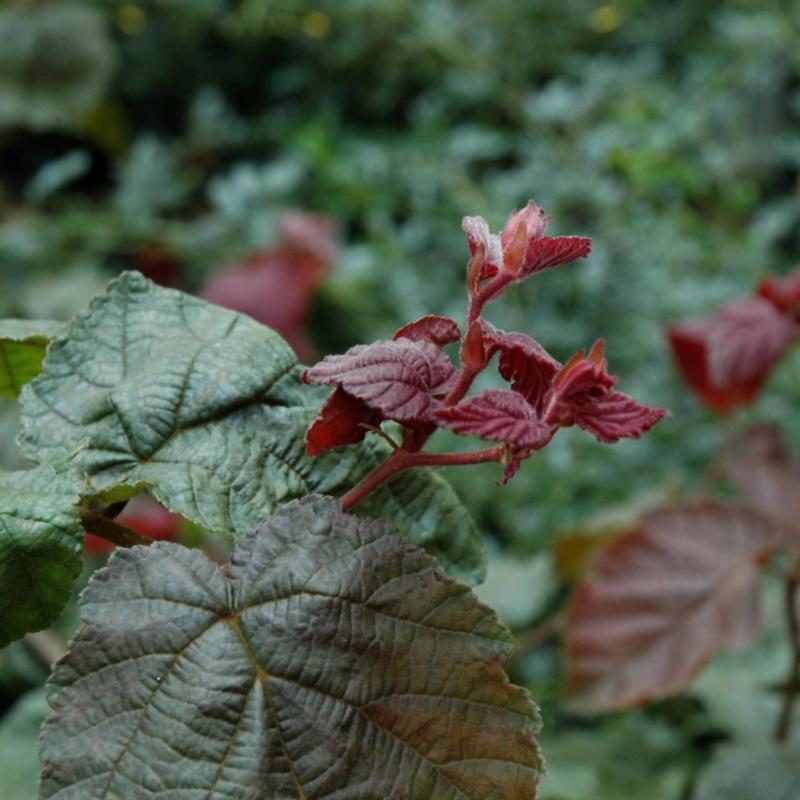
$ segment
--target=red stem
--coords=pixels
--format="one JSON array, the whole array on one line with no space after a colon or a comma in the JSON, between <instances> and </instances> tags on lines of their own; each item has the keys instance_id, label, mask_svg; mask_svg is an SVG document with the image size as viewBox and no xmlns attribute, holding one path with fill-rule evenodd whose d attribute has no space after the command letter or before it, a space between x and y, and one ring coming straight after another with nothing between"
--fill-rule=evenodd
<instances>
[{"instance_id":1,"label":"red stem","mask_svg":"<svg viewBox=\"0 0 800 800\"><path fill-rule=\"evenodd\" d=\"M452 466L476 464L490 462L502 462L505 458L505 445L501 445L464 453L447 453L443 454L401 451L396 451L361 481L340 498L339 503L343 511L349 511L373 491L396 474L410 468L420 466Z\"/></svg>"}]
</instances>

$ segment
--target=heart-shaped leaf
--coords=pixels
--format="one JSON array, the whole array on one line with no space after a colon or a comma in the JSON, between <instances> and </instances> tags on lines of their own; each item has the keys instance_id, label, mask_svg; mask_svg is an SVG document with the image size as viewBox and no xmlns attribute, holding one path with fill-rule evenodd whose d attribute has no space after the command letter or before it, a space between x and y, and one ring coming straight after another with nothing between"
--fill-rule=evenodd
<instances>
[{"instance_id":1,"label":"heart-shaped leaf","mask_svg":"<svg viewBox=\"0 0 800 800\"><path fill-rule=\"evenodd\" d=\"M29 470L12 472L0 471L0 648L29 632L45 628L53 622L71 594L73 583L81 571L83 535L78 509L79 495L75 480L65 473L57 473L52 467L43 466Z\"/></svg>"},{"instance_id":2,"label":"heart-shaped leaf","mask_svg":"<svg viewBox=\"0 0 800 800\"><path fill-rule=\"evenodd\" d=\"M574 707L590 711L627 708L683 690L716 652L725 647L743 646L751 641L759 626L758 572L763 561L780 544L776 531L763 517L743 508L713 504L701 504L665 509L648 515L639 529L617 539L596 554L586 579L577 589L568 614L566 641L569 683L576 693Z\"/></svg>"},{"instance_id":3,"label":"heart-shaped leaf","mask_svg":"<svg viewBox=\"0 0 800 800\"><path fill-rule=\"evenodd\" d=\"M52 344L41 375L24 388L21 447L35 461L51 461L78 450L71 462L86 476L85 494L121 498L147 485L162 504L208 530L235 536L245 533L282 503L309 493L341 494L380 462L387 452L382 443L370 442L310 459L305 452L305 432L322 404L326 391L303 384L294 354L278 334L247 317L176 291L157 286L136 273L126 272L71 324L68 336ZM482 540L468 512L455 499L448 485L422 469L416 478L393 482L377 491L378 504L398 512L396 519L402 533L415 543L435 542L436 551L457 576L480 582L486 570ZM402 509L409 480L423 490L426 525L411 525Z\"/></svg>"},{"instance_id":4,"label":"heart-shaped leaf","mask_svg":"<svg viewBox=\"0 0 800 800\"><path fill-rule=\"evenodd\" d=\"M345 515L331 498L311 496L283 507L238 543L226 570L199 553L168 542L116 552L106 568L98 572L81 598L83 626L51 678L49 699L54 709L41 738L42 798L133 797L166 794L176 798L432 798L534 798L542 767L536 740L538 714L526 691L509 684L501 665L510 650L510 634L465 586L437 571L433 558L402 540L388 523Z\"/></svg>"},{"instance_id":5,"label":"heart-shaped leaf","mask_svg":"<svg viewBox=\"0 0 800 800\"><path fill-rule=\"evenodd\" d=\"M17 397L23 385L33 379L40 371L46 348L49 341L62 333L66 326L61 322L44 320L0 319L0 397Z\"/></svg>"}]
</instances>

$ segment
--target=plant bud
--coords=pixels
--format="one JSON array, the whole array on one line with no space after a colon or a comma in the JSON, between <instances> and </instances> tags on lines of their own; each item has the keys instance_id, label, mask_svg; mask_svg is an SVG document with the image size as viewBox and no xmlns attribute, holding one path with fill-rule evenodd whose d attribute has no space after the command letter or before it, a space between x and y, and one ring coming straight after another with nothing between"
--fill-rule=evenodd
<instances>
[{"instance_id":1,"label":"plant bud","mask_svg":"<svg viewBox=\"0 0 800 800\"><path fill-rule=\"evenodd\" d=\"M461 360L464 366L474 372L478 372L483 369L486 363L486 352L483 340L483 335L482 326L480 320L475 320L470 327L468 332L464 340L461 350Z\"/></svg>"},{"instance_id":2,"label":"plant bud","mask_svg":"<svg viewBox=\"0 0 800 800\"><path fill-rule=\"evenodd\" d=\"M528 239L527 231L527 227L524 221L520 221L510 243L504 252L504 269L506 273L515 276L519 271L523 260Z\"/></svg>"},{"instance_id":3,"label":"plant bud","mask_svg":"<svg viewBox=\"0 0 800 800\"><path fill-rule=\"evenodd\" d=\"M469 262L467 270L467 285L470 296L476 296L479 290L481 278L485 263L486 248L484 244L479 244Z\"/></svg>"}]
</instances>

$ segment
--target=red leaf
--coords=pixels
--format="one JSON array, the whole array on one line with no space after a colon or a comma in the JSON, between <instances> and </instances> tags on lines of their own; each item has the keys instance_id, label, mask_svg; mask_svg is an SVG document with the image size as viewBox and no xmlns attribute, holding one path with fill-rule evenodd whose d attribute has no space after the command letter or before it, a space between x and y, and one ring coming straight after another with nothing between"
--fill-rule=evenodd
<instances>
[{"instance_id":1,"label":"red leaf","mask_svg":"<svg viewBox=\"0 0 800 800\"><path fill-rule=\"evenodd\" d=\"M535 273L569 263L575 260L589 255L592 247L591 239L586 237L565 236L563 237L543 237L529 241L524 259L516 279L523 279Z\"/></svg>"},{"instance_id":2,"label":"red leaf","mask_svg":"<svg viewBox=\"0 0 800 800\"><path fill-rule=\"evenodd\" d=\"M283 215L279 223L282 239L280 247L256 251L239 263L217 272L201 291L203 297L221 306L244 313L278 331L293 347L302 361L308 357L309 349L304 333L313 293L321 282L335 255L332 237L334 223L329 218L292 212Z\"/></svg>"},{"instance_id":3,"label":"red leaf","mask_svg":"<svg viewBox=\"0 0 800 800\"><path fill-rule=\"evenodd\" d=\"M576 353L561 369L554 379L552 392L547 400L544 418L548 423L565 427L575 424L592 433L601 443L614 443L621 438L637 438L669 413L666 409L651 407L639 403L627 395L612 389L617 379L608 374L603 342L599 339L586 358L582 350Z\"/></svg>"},{"instance_id":4,"label":"red leaf","mask_svg":"<svg viewBox=\"0 0 800 800\"><path fill-rule=\"evenodd\" d=\"M758 295L772 303L779 312L791 315L796 321L800 321L800 267L784 278L771 277L762 281L758 288Z\"/></svg>"},{"instance_id":5,"label":"red leaf","mask_svg":"<svg viewBox=\"0 0 800 800\"><path fill-rule=\"evenodd\" d=\"M549 355L542 345L531 337L521 333L508 333L496 329L488 323L484 322L483 327L484 342L488 345L487 358L499 351L499 371L503 378L512 384L512 389L522 394L537 413L541 415L545 398L554 377L560 366L559 362Z\"/></svg>"},{"instance_id":6,"label":"red leaf","mask_svg":"<svg viewBox=\"0 0 800 800\"><path fill-rule=\"evenodd\" d=\"M361 400L349 394L338 385L327 400L316 419L312 423L306 433L307 454L313 457L323 451L362 441L368 431L363 425L379 426L382 416L371 409Z\"/></svg>"},{"instance_id":7,"label":"red leaf","mask_svg":"<svg viewBox=\"0 0 800 800\"><path fill-rule=\"evenodd\" d=\"M795 334L791 319L779 313L772 304L761 298L749 298L725 306L713 315L696 319L671 328L668 332L674 356L687 383L698 393L705 404L717 411L727 413L737 406L752 401L776 363L783 354Z\"/></svg>"},{"instance_id":8,"label":"red leaf","mask_svg":"<svg viewBox=\"0 0 800 800\"><path fill-rule=\"evenodd\" d=\"M436 419L446 427L462 435L478 435L482 439L508 443L514 447L538 449L546 444L552 436L553 429L542 422L533 409L520 394L509 390L499 389L486 389L473 396L465 399L454 406L442 407L435 414Z\"/></svg>"},{"instance_id":9,"label":"red leaf","mask_svg":"<svg viewBox=\"0 0 800 800\"><path fill-rule=\"evenodd\" d=\"M616 539L594 557L588 578L578 587L568 610L566 641L569 687L578 692L574 705L587 712L631 708L683 690L719 649L749 644L758 630L758 574L760 566L777 545L773 529L762 517L747 510L713 503L663 510L647 517L640 529Z\"/></svg>"},{"instance_id":10,"label":"red leaf","mask_svg":"<svg viewBox=\"0 0 800 800\"><path fill-rule=\"evenodd\" d=\"M501 235L501 242L503 249L507 250L514 240L519 226L524 226L527 241L543 238L551 219L534 201L530 200L523 209L511 213Z\"/></svg>"},{"instance_id":11,"label":"red leaf","mask_svg":"<svg viewBox=\"0 0 800 800\"><path fill-rule=\"evenodd\" d=\"M579 427L592 433L599 442L611 444L616 442L621 438L637 438L670 413L665 409L652 407L639 403L628 395L615 391L610 391L597 398L586 398L577 402L574 407L574 421Z\"/></svg>"},{"instance_id":12,"label":"red leaf","mask_svg":"<svg viewBox=\"0 0 800 800\"><path fill-rule=\"evenodd\" d=\"M304 381L325 384L338 384L351 395L364 401L368 407L383 414L385 418L402 422L419 423L429 421L432 408L436 405L436 399L447 394L455 381L455 370L449 359L437 346L426 341L415 341L404 338L394 341L378 341L369 345L357 345L344 354L327 356L323 361L303 373Z\"/></svg>"},{"instance_id":13,"label":"red leaf","mask_svg":"<svg viewBox=\"0 0 800 800\"><path fill-rule=\"evenodd\" d=\"M462 334L458 325L454 320L440 316L427 315L400 328L395 334L393 339L407 338L416 341L428 341L440 347L460 340Z\"/></svg>"},{"instance_id":14,"label":"red leaf","mask_svg":"<svg viewBox=\"0 0 800 800\"><path fill-rule=\"evenodd\" d=\"M730 447L732 455L723 465L724 471L751 507L759 512L778 526L785 543L797 549L800 545L800 461L791 457L778 430L772 425L761 425L749 430Z\"/></svg>"}]
</instances>

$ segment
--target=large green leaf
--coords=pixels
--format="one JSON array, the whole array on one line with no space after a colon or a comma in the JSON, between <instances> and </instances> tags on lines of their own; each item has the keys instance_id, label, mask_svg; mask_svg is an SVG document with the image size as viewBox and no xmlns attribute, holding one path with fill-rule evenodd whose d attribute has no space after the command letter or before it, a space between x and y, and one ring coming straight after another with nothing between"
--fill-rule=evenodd
<instances>
[{"instance_id":1,"label":"large green leaf","mask_svg":"<svg viewBox=\"0 0 800 800\"><path fill-rule=\"evenodd\" d=\"M40 728L50 710L42 688L30 692L16 702L14 706L4 715L0 724L0 796L5 800L35 800L40 769L37 747L37 740Z\"/></svg>"},{"instance_id":2,"label":"large green leaf","mask_svg":"<svg viewBox=\"0 0 800 800\"><path fill-rule=\"evenodd\" d=\"M77 505L79 497L76 481L66 473L58 473L49 465L30 470L10 472L0 470L0 648L28 632L43 628L52 623L70 596L74 581L81 571L83 534Z\"/></svg>"},{"instance_id":3,"label":"large green leaf","mask_svg":"<svg viewBox=\"0 0 800 800\"><path fill-rule=\"evenodd\" d=\"M41 375L23 390L23 451L36 461L52 460L80 448L73 462L86 476L87 493L103 493L121 485L149 484L161 503L207 529L237 535L245 533L281 503L312 492L340 494L379 462L386 455L382 443L368 443L309 459L305 453L304 433L326 394L301 383L295 355L279 335L251 319L173 290L159 288L136 273L125 273L70 326L69 335L51 345ZM429 548L458 576L473 581L482 579L485 568L481 539L471 519L447 483L431 472L423 470L396 479L373 498L367 510L391 517L410 540Z\"/></svg>"},{"instance_id":4,"label":"large green leaf","mask_svg":"<svg viewBox=\"0 0 800 800\"><path fill-rule=\"evenodd\" d=\"M40 371L47 344L53 338L61 334L66 326L61 322L45 320L0 319L0 397L17 397L23 385L33 379Z\"/></svg>"},{"instance_id":5,"label":"large green leaf","mask_svg":"<svg viewBox=\"0 0 800 800\"><path fill-rule=\"evenodd\" d=\"M526 691L509 684L501 665L511 650L510 634L466 587L438 571L432 557L398 537L389 523L342 514L332 498L313 496L286 505L239 542L225 570L198 552L168 542L117 552L81 596L83 625L50 681L53 712L42 733L42 797L62 800L118 797L227 798L502 798L509 800L534 798L542 767L536 739L538 714Z\"/></svg>"}]
</instances>

